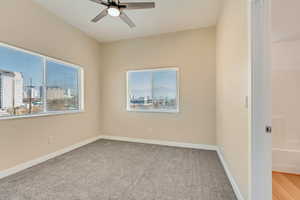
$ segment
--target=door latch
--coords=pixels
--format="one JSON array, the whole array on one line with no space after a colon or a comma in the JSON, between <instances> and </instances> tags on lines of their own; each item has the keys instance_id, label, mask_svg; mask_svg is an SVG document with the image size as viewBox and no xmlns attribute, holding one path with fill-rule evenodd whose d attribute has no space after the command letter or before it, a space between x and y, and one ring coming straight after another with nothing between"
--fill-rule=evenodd
<instances>
[{"instance_id":1,"label":"door latch","mask_svg":"<svg viewBox=\"0 0 300 200\"><path fill-rule=\"evenodd\" d=\"M266 133L270 133L271 135L272 131L272 127L270 126L266 126Z\"/></svg>"}]
</instances>

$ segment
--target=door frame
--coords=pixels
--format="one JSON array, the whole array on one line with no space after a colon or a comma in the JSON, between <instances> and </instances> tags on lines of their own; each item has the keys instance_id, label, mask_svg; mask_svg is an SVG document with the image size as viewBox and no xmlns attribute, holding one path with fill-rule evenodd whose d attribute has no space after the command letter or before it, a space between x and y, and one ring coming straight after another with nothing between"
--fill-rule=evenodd
<instances>
[{"instance_id":1,"label":"door frame","mask_svg":"<svg viewBox=\"0 0 300 200\"><path fill-rule=\"evenodd\" d=\"M251 40L250 49L251 66L250 79L250 83L251 107L249 115L250 115L250 139L251 143L250 148L251 155L250 168L250 200L272 200L272 137L270 133L266 133L266 126L271 126L271 47L271 0L250 0L250 36Z\"/></svg>"}]
</instances>

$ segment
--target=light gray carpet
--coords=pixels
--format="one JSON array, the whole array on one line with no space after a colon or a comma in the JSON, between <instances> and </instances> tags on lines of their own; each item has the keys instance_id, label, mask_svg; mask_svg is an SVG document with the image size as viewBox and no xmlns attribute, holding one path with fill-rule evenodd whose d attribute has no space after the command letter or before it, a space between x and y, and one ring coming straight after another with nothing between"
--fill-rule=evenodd
<instances>
[{"instance_id":1,"label":"light gray carpet","mask_svg":"<svg viewBox=\"0 0 300 200\"><path fill-rule=\"evenodd\" d=\"M236 200L233 190L218 158L216 152L154 145L142 144L104 140L98 141L29 169L4 179L0 180L0 199L3 200Z\"/></svg>"}]
</instances>

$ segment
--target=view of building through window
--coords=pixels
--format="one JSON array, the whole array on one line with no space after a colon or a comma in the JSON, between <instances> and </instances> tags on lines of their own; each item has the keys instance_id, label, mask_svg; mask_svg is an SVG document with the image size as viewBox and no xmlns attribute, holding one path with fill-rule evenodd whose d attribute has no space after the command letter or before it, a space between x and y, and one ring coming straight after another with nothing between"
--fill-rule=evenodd
<instances>
[{"instance_id":1,"label":"view of building through window","mask_svg":"<svg viewBox=\"0 0 300 200\"><path fill-rule=\"evenodd\" d=\"M4 47L0 47L0 116L19 115L34 114L38 113L43 112L43 97L42 99L43 91L43 58L29 54L9 48Z\"/></svg>"},{"instance_id":2,"label":"view of building through window","mask_svg":"<svg viewBox=\"0 0 300 200\"><path fill-rule=\"evenodd\" d=\"M178 111L178 99L177 73L177 69L156 69L154 70L147 70L133 71L129 71L127 75L128 93L128 100L127 109L131 111L153 111L174 112Z\"/></svg>"},{"instance_id":3,"label":"view of building through window","mask_svg":"<svg viewBox=\"0 0 300 200\"><path fill-rule=\"evenodd\" d=\"M78 110L80 109L79 100L79 69L50 61L47 61L45 57L24 52L24 51L4 46L0 46L0 117L4 117L26 115L45 113L49 111L59 111ZM44 81L44 71L46 67L46 79ZM43 98L47 97L47 103L46 105ZM44 62L46 62L46 66L44 66ZM48 83L47 86L43 83Z\"/></svg>"},{"instance_id":4,"label":"view of building through window","mask_svg":"<svg viewBox=\"0 0 300 200\"><path fill-rule=\"evenodd\" d=\"M78 91L79 93L78 86L79 86L78 79L78 70L72 67L69 67L65 65L53 62L48 61L47 64L47 109L50 111L79 110L79 96Z\"/></svg>"}]
</instances>

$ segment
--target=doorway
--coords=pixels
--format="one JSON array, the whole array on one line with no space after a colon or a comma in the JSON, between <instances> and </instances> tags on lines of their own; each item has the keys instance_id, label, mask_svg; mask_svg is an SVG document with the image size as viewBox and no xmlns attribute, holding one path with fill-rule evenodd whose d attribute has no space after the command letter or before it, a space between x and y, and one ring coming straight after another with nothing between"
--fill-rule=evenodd
<instances>
[{"instance_id":1,"label":"doorway","mask_svg":"<svg viewBox=\"0 0 300 200\"><path fill-rule=\"evenodd\" d=\"M299 121L300 105L300 93L298 92L300 87L300 30L299 21L300 15L299 11L300 7L300 2L296 0L283 1L281 0L272 0L271 13L272 26L271 31L271 59L272 111L272 123L273 127L272 148L273 192L273 200L287 200L300 199L300 125Z\"/></svg>"}]
</instances>

